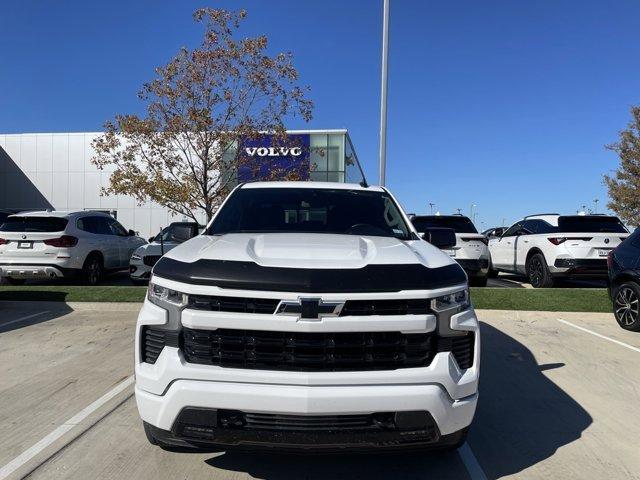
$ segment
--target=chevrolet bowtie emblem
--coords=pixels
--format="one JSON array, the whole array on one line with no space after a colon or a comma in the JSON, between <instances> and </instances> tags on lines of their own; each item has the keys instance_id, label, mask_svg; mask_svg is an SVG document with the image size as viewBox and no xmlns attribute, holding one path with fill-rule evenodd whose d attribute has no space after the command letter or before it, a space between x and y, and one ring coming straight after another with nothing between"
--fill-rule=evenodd
<instances>
[{"instance_id":1,"label":"chevrolet bowtie emblem","mask_svg":"<svg viewBox=\"0 0 640 480\"><path fill-rule=\"evenodd\" d=\"M277 314L296 316L302 319L319 319L328 316L339 316L345 302L325 302L320 298L299 298L298 300L290 301L281 301L276 311Z\"/></svg>"}]
</instances>

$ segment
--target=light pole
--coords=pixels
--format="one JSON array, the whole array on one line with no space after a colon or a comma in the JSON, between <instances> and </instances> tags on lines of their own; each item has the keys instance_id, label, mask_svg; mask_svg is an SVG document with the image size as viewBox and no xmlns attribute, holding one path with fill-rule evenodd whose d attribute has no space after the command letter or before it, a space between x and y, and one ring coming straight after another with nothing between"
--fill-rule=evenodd
<instances>
[{"instance_id":1,"label":"light pole","mask_svg":"<svg viewBox=\"0 0 640 480\"><path fill-rule=\"evenodd\" d=\"M430 209L430 213L432 216L433 212L433 208L435 205L435 203L429 203Z\"/></svg>"},{"instance_id":2,"label":"light pole","mask_svg":"<svg viewBox=\"0 0 640 480\"><path fill-rule=\"evenodd\" d=\"M388 72L387 68L388 64L388 47L389 25L389 4L390 0L383 0L383 31L382 54L381 89L380 122L380 137L379 160L379 182L381 186L385 186L386 178L386 141L387 119L387 84Z\"/></svg>"},{"instance_id":3,"label":"light pole","mask_svg":"<svg viewBox=\"0 0 640 480\"><path fill-rule=\"evenodd\" d=\"M462 209L460 208L455 209L457 210L458 215L462 215L461 214Z\"/></svg>"},{"instance_id":4,"label":"light pole","mask_svg":"<svg viewBox=\"0 0 640 480\"><path fill-rule=\"evenodd\" d=\"M474 207L477 207L477 205L472 203L470 207L470 217L473 221L473 211Z\"/></svg>"},{"instance_id":5,"label":"light pole","mask_svg":"<svg viewBox=\"0 0 640 480\"><path fill-rule=\"evenodd\" d=\"M598 212L598 205L599 199L595 198L597 199L594 199L594 213L597 214Z\"/></svg>"}]
</instances>

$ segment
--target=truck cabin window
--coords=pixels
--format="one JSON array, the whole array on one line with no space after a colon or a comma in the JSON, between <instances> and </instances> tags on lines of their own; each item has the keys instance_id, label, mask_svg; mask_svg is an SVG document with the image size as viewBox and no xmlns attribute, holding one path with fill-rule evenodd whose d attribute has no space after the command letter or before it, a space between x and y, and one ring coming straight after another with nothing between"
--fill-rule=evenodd
<instances>
[{"instance_id":1,"label":"truck cabin window","mask_svg":"<svg viewBox=\"0 0 640 480\"><path fill-rule=\"evenodd\" d=\"M207 233L213 235L232 233L315 233L361 235L394 237L404 240L410 239L410 231L394 201L385 192L356 190L312 188L241 188L233 193L214 220Z\"/></svg>"}]
</instances>

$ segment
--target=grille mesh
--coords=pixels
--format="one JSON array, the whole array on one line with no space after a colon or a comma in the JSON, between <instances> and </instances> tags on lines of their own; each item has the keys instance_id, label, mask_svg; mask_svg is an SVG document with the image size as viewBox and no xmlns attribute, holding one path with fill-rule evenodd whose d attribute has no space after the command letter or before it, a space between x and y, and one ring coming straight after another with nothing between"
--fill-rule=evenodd
<instances>
[{"instance_id":1,"label":"grille mesh","mask_svg":"<svg viewBox=\"0 0 640 480\"><path fill-rule=\"evenodd\" d=\"M189 301L188 308L198 310L219 311L249 313L273 314L276 308L279 303L279 299L246 298L240 297L227 297L215 296L189 295Z\"/></svg>"},{"instance_id":2,"label":"grille mesh","mask_svg":"<svg viewBox=\"0 0 640 480\"><path fill-rule=\"evenodd\" d=\"M433 333L419 334L404 334L397 332L319 333L302 333L223 329L211 330L199 330L184 328L182 339L183 353L187 362L234 368L295 371L347 371L380 370L426 366L431 362L436 350L436 337Z\"/></svg>"},{"instance_id":3,"label":"grille mesh","mask_svg":"<svg viewBox=\"0 0 640 480\"><path fill-rule=\"evenodd\" d=\"M474 341L475 337L473 332L468 332L466 335L453 337L443 337L438 340L438 352L444 352L451 351L460 369L465 369L469 368L473 365L474 349Z\"/></svg>"}]
</instances>

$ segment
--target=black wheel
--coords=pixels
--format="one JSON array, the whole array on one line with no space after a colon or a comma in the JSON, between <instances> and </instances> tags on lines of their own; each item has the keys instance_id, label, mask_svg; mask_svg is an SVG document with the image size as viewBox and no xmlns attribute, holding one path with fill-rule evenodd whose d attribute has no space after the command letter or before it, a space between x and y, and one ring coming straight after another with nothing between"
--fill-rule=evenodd
<instances>
[{"instance_id":1,"label":"black wheel","mask_svg":"<svg viewBox=\"0 0 640 480\"><path fill-rule=\"evenodd\" d=\"M85 282L89 285L97 285L100 281L103 275L103 263L102 259L99 255L95 254L90 254L86 260L83 266L82 272Z\"/></svg>"},{"instance_id":2,"label":"black wheel","mask_svg":"<svg viewBox=\"0 0 640 480\"><path fill-rule=\"evenodd\" d=\"M549 288L553 286L553 279L548 269L545 258L542 254L537 253L533 255L527 260L526 267L527 276L530 283L534 288Z\"/></svg>"},{"instance_id":3,"label":"black wheel","mask_svg":"<svg viewBox=\"0 0 640 480\"><path fill-rule=\"evenodd\" d=\"M624 329L632 331L640 331L640 289L639 285L633 282L628 282L616 287L613 296L613 308L615 317L619 325Z\"/></svg>"},{"instance_id":4,"label":"black wheel","mask_svg":"<svg viewBox=\"0 0 640 480\"><path fill-rule=\"evenodd\" d=\"M474 287L486 287L487 285L488 280L488 276L485 276L481 277L469 277L469 286Z\"/></svg>"}]
</instances>

